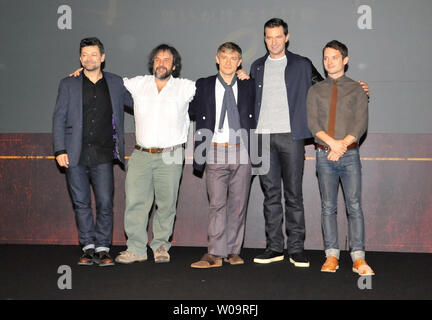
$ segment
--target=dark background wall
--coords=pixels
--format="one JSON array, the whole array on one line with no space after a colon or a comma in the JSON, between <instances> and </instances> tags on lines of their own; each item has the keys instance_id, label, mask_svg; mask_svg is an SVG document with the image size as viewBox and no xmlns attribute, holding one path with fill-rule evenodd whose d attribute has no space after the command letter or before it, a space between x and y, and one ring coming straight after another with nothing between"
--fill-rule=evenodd
<instances>
[{"instance_id":1,"label":"dark background wall","mask_svg":"<svg viewBox=\"0 0 432 320\"><path fill-rule=\"evenodd\" d=\"M59 80L79 66L79 40L88 36L97 36L103 41L107 52L106 70L128 77L147 73L147 55L153 47L163 42L173 44L183 56L183 77L193 80L216 72L214 56L218 45L227 40L238 42L244 52L244 68L248 70L253 60L265 53L263 38L263 23L272 17L281 17L289 23L290 50L310 58L318 69L322 71L321 50L326 41L337 39L347 44L350 51L349 77L368 82L371 89L369 132L361 151L364 171L363 194L368 250L432 252L432 146L432 95L430 53L432 48L431 31L432 2L425 0L404 1L400 0L327 0L323 1L301 0L235 0L119 1L115 0L65 1L0 0L0 76L0 243L77 243L75 224L64 177L56 168L51 149L51 120ZM203 181L191 175L190 154L184 169L173 240L175 245L206 245L207 201ZM304 181L304 190L307 230L306 248L321 249L320 208L313 148L308 145ZM247 247L263 247L265 243L262 209L262 194L257 179L253 179L245 242ZM123 243L124 183L125 173L116 168L115 223L115 244ZM346 220L341 196L339 212L341 246L345 248ZM126 115L129 155L134 143L134 125L132 116Z\"/></svg>"},{"instance_id":2,"label":"dark background wall","mask_svg":"<svg viewBox=\"0 0 432 320\"><path fill-rule=\"evenodd\" d=\"M103 41L107 52L106 69L123 76L133 76L147 73L147 57L151 49L162 42L168 42L177 47L184 61L182 76L193 80L215 73L215 58L217 46L227 40L236 41L244 51L244 68L248 70L253 60L265 53L263 38L263 24L271 17L280 17L288 22L291 35L290 50L310 58L318 69L322 70L321 49L328 40L337 39L347 44L350 51L350 77L368 82L372 89L370 105L371 118L369 133L432 133L431 83L432 65L429 60L432 47L431 30L432 3L428 0L360 0L220 0L216 1L204 0L126 0L80 0L68 1L0 0L0 35L2 42L0 53L0 70L3 80L0 84L1 109L0 120L0 132L51 133L51 117L59 80L79 66L79 40L87 36L97 36ZM128 116L128 131L133 132L133 118Z\"/></svg>"}]
</instances>

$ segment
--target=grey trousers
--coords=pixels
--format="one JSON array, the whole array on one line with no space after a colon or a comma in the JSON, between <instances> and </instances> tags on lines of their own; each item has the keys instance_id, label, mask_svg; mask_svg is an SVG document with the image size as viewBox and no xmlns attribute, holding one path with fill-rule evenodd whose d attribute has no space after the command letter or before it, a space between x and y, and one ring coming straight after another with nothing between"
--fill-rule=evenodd
<instances>
[{"instance_id":1,"label":"grey trousers","mask_svg":"<svg viewBox=\"0 0 432 320\"><path fill-rule=\"evenodd\" d=\"M247 151L243 148L229 147L220 147L212 149L217 155L218 161L208 161L206 167L206 182L210 203L210 209L208 233L208 253L216 256L225 257L229 254L239 254L244 240L245 221L251 178L251 166L247 156L245 161L245 157L239 155ZM210 151L208 159L213 159L214 153ZM220 161L225 156L227 161ZM239 161L240 157L243 161Z\"/></svg>"}]
</instances>

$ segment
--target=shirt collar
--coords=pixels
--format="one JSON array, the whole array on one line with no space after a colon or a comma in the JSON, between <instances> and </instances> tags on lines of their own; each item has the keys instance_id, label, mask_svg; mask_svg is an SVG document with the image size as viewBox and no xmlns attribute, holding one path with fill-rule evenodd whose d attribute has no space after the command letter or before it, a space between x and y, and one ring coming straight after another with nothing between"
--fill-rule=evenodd
<instances>
[{"instance_id":1,"label":"shirt collar","mask_svg":"<svg viewBox=\"0 0 432 320\"><path fill-rule=\"evenodd\" d=\"M172 86L173 82L173 78L174 79L172 75L170 75L168 82L166 84L162 90L163 90L168 87ZM157 87L156 82L156 78L153 73L152 78L153 76L152 81L155 86L156 87Z\"/></svg>"},{"instance_id":2,"label":"shirt collar","mask_svg":"<svg viewBox=\"0 0 432 320\"><path fill-rule=\"evenodd\" d=\"M80 74L82 74L83 80L87 81L93 84L90 80L85 74L84 71ZM102 74L102 78L98 80L99 81L94 84L96 84L100 81L104 81L105 80L105 76L103 71Z\"/></svg>"},{"instance_id":3,"label":"shirt collar","mask_svg":"<svg viewBox=\"0 0 432 320\"><path fill-rule=\"evenodd\" d=\"M335 79L332 78L328 76L325 81L330 82L328 83L333 83L334 80L336 80L337 83L344 82L347 78L345 74L340 77L336 79Z\"/></svg>"}]
</instances>

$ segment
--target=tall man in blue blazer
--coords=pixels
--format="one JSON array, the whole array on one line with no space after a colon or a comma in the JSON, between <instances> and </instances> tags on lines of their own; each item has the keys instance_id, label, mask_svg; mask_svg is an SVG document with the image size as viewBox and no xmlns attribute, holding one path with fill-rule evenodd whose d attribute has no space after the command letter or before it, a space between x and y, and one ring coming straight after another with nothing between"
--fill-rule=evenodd
<instances>
[{"instance_id":1,"label":"tall man in blue blazer","mask_svg":"<svg viewBox=\"0 0 432 320\"><path fill-rule=\"evenodd\" d=\"M68 77L61 80L53 117L53 144L56 160L60 167L64 167L69 191L73 204L77 224L80 243L84 252L79 261L78 265L90 265L95 262L102 266L109 266L115 264L109 254L109 250L112 241L113 223L113 194L114 190L113 169L113 163L116 158L124 165L124 106L133 107L133 99L123 84L122 78L116 75L102 71L105 56L103 44L96 38L86 38L80 41L80 60L84 70L78 77ZM91 205L91 196L90 185L92 185L95 197L96 207L96 220L94 222Z\"/></svg>"},{"instance_id":2,"label":"tall man in blue blazer","mask_svg":"<svg viewBox=\"0 0 432 320\"><path fill-rule=\"evenodd\" d=\"M254 258L254 262L264 264L284 260L284 236L282 228L285 215L285 227L287 238L287 248L290 262L297 267L309 267L309 262L304 253L305 229L305 223L302 188L305 150L305 139L313 137L307 125L306 96L311 85L324 80L309 59L293 53L287 50L289 38L288 27L287 23L281 19L273 18L264 23L264 39L268 53L254 62L251 67L250 75L255 81L256 93L255 116L257 120L257 135L268 135L270 139L261 139L270 143L262 143L262 154L269 154L269 163L264 167L269 168L268 172L259 175L261 185L264 195L264 210L266 241L266 251ZM283 181L283 193L285 201L285 213L282 206L282 185ZM370 92L366 83L360 82L364 91Z\"/></svg>"},{"instance_id":3,"label":"tall man in blue blazer","mask_svg":"<svg viewBox=\"0 0 432 320\"><path fill-rule=\"evenodd\" d=\"M244 237L245 221L251 178L251 164L248 156L249 138L250 130L255 128L256 124L254 113L255 89L253 80L237 80L236 72L242 61L242 50L236 43L227 42L218 47L216 59L219 70L217 75L199 79L196 83L196 94L189 107L189 114L196 122L196 129L194 143L195 148L193 166L196 171L201 172L205 171L207 190L210 202L210 208L208 232L208 251L199 261L192 263L191 267L196 268L222 267L222 259L233 265L244 264L243 259L239 256Z\"/></svg>"},{"instance_id":4,"label":"tall man in blue blazer","mask_svg":"<svg viewBox=\"0 0 432 320\"><path fill-rule=\"evenodd\" d=\"M288 26L282 19L273 18L265 23L264 30L265 42L268 53L254 62L251 67L251 77L255 79L256 91L256 98L255 115L258 119L257 128L257 133L270 135L269 145L263 145L263 152L268 152L270 161L268 173L259 176L264 195L264 209L266 240L266 249L264 253L254 258L254 262L266 264L284 259L284 237L282 228L284 215L281 201L282 197L281 186L283 181L283 192L285 200L285 225L287 237L287 247L290 260L296 267L309 267L309 262L304 254L305 224L302 190L302 183L304 163L304 139L312 137L307 125L306 108L306 98L308 90L313 82L321 81L322 78L308 59L295 54L287 50L289 37Z\"/></svg>"}]
</instances>

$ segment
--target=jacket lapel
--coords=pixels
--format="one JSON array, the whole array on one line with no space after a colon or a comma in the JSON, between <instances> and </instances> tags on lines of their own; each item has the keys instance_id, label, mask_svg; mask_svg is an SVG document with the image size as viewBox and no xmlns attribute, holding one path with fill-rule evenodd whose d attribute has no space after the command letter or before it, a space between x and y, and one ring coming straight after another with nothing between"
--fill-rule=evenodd
<instances>
[{"instance_id":1,"label":"jacket lapel","mask_svg":"<svg viewBox=\"0 0 432 320\"><path fill-rule=\"evenodd\" d=\"M73 87L71 91L74 93L76 100L76 105L78 109L79 122L82 126L83 120L83 99L82 95L83 87L83 73L82 73L77 77L76 77L74 82L73 83Z\"/></svg>"},{"instance_id":2,"label":"jacket lapel","mask_svg":"<svg viewBox=\"0 0 432 320\"><path fill-rule=\"evenodd\" d=\"M208 93L207 103L204 105L208 105L210 114L211 114L212 118L211 118L213 126L214 127L216 119L216 109L215 92L216 80L216 76L213 76L208 83L208 88L207 86L206 90ZM210 129L213 130L213 129L214 128Z\"/></svg>"},{"instance_id":3,"label":"jacket lapel","mask_svg":"<svg viewBox=\"0 0 432 320\"><path fill-rule=\"evenodd\" d=\"M237 82L237 87L238 91L237 96L237 107L239 111L239 115L240 113L241 107L243 104L245 100L244 93L245 95L244 84L246 84L242 81L240 80L238 81Z\"/></svg>"},{"instance_id":4,"label":"jacket lapel","mask_svg":"<svg viewBox=\"0 0 432 320\"><path fill-rule=\"evenodd\" d=\"M113 82L110 74L108 73L103 72L108 88L111 101L112 109L113 109L113 113L115 113L115 104L116 106L114 99L113 100L115 90Z\"/></svg>"}]
</instances>

